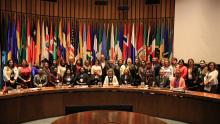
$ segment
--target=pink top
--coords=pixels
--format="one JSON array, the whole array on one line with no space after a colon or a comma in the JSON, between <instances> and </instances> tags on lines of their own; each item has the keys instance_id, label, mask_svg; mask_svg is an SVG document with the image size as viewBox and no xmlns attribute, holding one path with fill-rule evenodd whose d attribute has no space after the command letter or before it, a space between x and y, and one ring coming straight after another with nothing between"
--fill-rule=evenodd
<instances>
[{"instance_id":1,"label":"pink top","mask_svg":"<svg viewBox=\"0 0 220 124\"><path fill-rule=\"evenodd\" d=\"M177 88L185 89L186 88L185 81L181 76L179 80L176 80L176 77L175 77L171 79L170 82L170 89Z\"/></svg>"},{"instance_id":2,"label":"pink top","mask_svg":"<svg viewBox=\"0 0 220 124\"><path fill-rule=\"evenodd\" d=\"M180 74L183 79L186 79L187 75L187 67L185 66L181 66L183 67L178 67L179 71L180 69Z\"/></svg>"}]
</instances>

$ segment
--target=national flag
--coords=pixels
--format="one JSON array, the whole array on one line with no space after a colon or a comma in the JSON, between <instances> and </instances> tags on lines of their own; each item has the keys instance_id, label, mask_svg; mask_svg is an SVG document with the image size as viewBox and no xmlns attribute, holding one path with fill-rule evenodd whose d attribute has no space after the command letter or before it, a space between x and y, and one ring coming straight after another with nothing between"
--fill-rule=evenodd
<instances>
[{"instance_id":1,"label":"national flag","mask_svg":"<svg viewBox=\"0 0 220 124\"><path fill-rule=\"evenodd\" d=\"M41 49L40 44L41 46L40 37L40 21L38 18L37 24L37 28L36 41L36 50L35 48L36 52L36 64L39 65L40 63L40 55Z\"/></svg>"},{"instance_id":2,"label":"national flag","mask_svg":"<svg viewBox=\"0 0 220 124\"><path fill-rule=\"evenodd\" d=\"M147 25L148 24L144 23L144 27L143 36L143 44L146 48L147 46L147 42L148 34L147 29Z\"/></svg>"},{"instance_id":3,"label":"national flag","mask_svg":"<svg viewBox=\"0 0 220 124\"><path fill-rule=\"evenodd\" d=\"M97 31L97 29L94 31L93 29L94 39L92 45L92 49L93 47L92 52L92 62L94 63L96 58L96 54L98 51L98 46L97 41L98 43L97 38L97 34L95 33L99 33L95 31Z\"/></svg>"},{"instance_id":4,"label":"national flag","mask_svg":"<svg viewBox=\"0 0 220 124\"><path fill-rule=\"evenodd\" d=\"M27 25L26 29L27 27L26 32L27 30L26 35L26 59L28 63L31 63L32 54L31 53L31 42L30 29L30 22L28 17L27 19Z\"/></svg>"},{"instance_id":5,"label":"national flag","mask_svg":"<svg viewBox=\"0 0 220 124\"><path fill-rule=\"evenodd\" d=\"M54 26L54 36L53 41L54 39L53 44L53 60L57 60L57 51L58 47L57 49L58 43L58 31L56 23Z\"/></svg>"},{"instance_id":6,"label":"national flag","mask_svg":"<svg viewBox=\"0 0 220 124\"><path fill-rule=\"evenodd\" d=\"M140 23L137 24L136 22L136 47L135 45L137 53L139 53L140 47L141 49L139 38L140 27Z\"/></svg>"},{"instance_id":7,"label":"national flag","mask_svg":"<svg viewBox=\"0 0 220 124\"><path fill-rule=\"evenodd\" d=\"M131 48L130 52L131 50L131 55L132 63L136 62L135 61L135 45L136 47L135 42L135 25L133 22L132 27L131 40L131 45L130 50Z\"/></svg>"},{"instance_id":8,"label":"national flag","mask_svg":"<svg viewBox=\"0 0 220 124\"><path fill-rule=\"evenodd\" d=\"M131 48L131 23L128 23L128 27L127 38L127 45L126 54L126 58L129 58L127 57L131 58L131 53L130 55L131 51L130 52Z\"/></svg>"},{"instance_id":9,"label":"national flag","mask_svg":"<svg viewBox=\"0 0 220 124\"><path fill-rule=\"evenodd\" d=\"M79 58L81 58L82 60L83 56L83 47L82 34L82 25L83 27L82 22L80 22L79 31Z\"/></svg>"},{"instance_id":10,"label":"national flag","mask_svg":"<svg viewBox=\"0 0 220 124\"><path fill-rule=\"evenodd\" d=\"M21 46L20 48L21 40L21 35L20 37L21 33L20 20L21 19L17 19L16 32L17 46L17 48L18 52L17 50L18 54L18 61L20 62L19 58L20 60L20 54Z\"/></svg>"},{"instance_id":11,"label":"national flag","mask_svg":"<svg viewBox=\"0 0 220 124\"><path fill-rule=\"evenodd\" d=\"M90 32L91 46L91 59L88 60L91 60L92 63L94 63L96 59L96 54L94 46L95 44L94 42L96 33L95 34L96 30L96 29L94 25L92 23L90 26ZM96 39L96 47L97 49L97 37Z\"/></svg>"},{"instance_id":12,"label":"national flag","mask_svg":"<svg viewBox=\"0 0 220 124\"><path fill-rule=\"evenodd\" d=\"M123 27L121 24L119 34L119 39L118 37L119 41L119 45L118 54L118 59L122 59L123 43Z\"/></svg>"},{"instance_id":13,"label":"national flag","mask_svg":"<svg viewBox=\"0 0 220 124\"><path fill-rule=\"evenodd\" d=\"M11 49L12 45L11 38L11 23L9 18L8 26L7 39L7 60L10 60L11 58L11 51L12 53Z\"/></svg>"},{"instance_id":14,"label":"national flag","mask_svg":"<svg viewBox=\"0 0 220 124\"><path fill-rule=\"evenodd\" d=\"M36 38L36 25L35 20L32 25L31 34L31 50L32 48L31 54L32 58L31 63L32 65L36 63L36 53L37 49Z\"/></svg>"},{"instance_id":15,"label":"national flag","mask_svg":"<svg viewBox=\"0 0 220 124\"><path fill-rule=\"evenodd\" d=\"M114 56L115 58L114 53L114 26L112 22L111 28L111 32L110 45L109 56L110 54L110 59L114 60Z\"/></svg>"},{"instance_id":16,"label":"national flag","mask_svg":"<svg viewBox=\"0 0 220 124\"><path fill-rule=\"evenodd\" d=\"M97 29L99 29L97 43L98 49L98 53L99 55L101 53L102 45L103 30L104 30L102 26L101 25L100 23L98 27L100 27Z\"/></svg>"},{"instance_id":17,"label":"national flag","mask_svg":"<svg viewBox=\"0 0 220 124\"><path fill-rule=\"evenodd\" d=\"M67 41L66 39L67 43L66 41L67 48L66 53L66 61L68 61L71 56L73 59L74 55L74 49L72 44L71 43L71 36L70 38L71 34L70 36L71 31L70 33L71 29L70 22L69 20L67 23Z\"/></svg>"},{"instance_id":18,"label":"national flag","mask_svg":"<svg viewBox=\"0 0 220 124\"><path fill-rule=\"evenodd\" d=\"M139 31L137 31L138 33L137 34L139 35L135 35L138 37L136 43L137 43L136 46L137 51L140 52L141 49L143 45L143 24L141 23L139 23Z\"/></svg>"},{"instance_id":19,"label":"national flag","mask_svg":"<svg viewBox=\"0 0 220 124\"><path fill-rule=\"evenodd\" d=\"M149 23L148 30L148 35L147 40L146 53L146 57L147 61L146 59L147 62L150 54L151 48L150 50L151 46L150 48L151 42L150 44L150 39L151 35L150 37L151 33L151 25Z\"/></svg>"},{"instance_id":20,"label":"national flag","mask_svg":"<svg viewBox=\"0 0 220 124\"><path fill-rule=\"evenodd\" d=\"M168 57L169 51L169 42L168 44L169 38L168 25L166 25L165 33L164 40L164 56Z\"/></svg>"},{"instance_id":21,"label":"national flag","mask_svg":"<svg viewBox=\"0 0 220 124\"><path fill-rule=\"evenodd\" d=\"M91 50L92 52L91 47L91 36L90 29L90 25L88 22L87 33L86 45L86 49L87 53L86 51L87 56L86 59L90 61L91 61Z\"/></svg>"},{"instance_id":22,"label":"national flag","mask_svg":"<svg viewBox=\"0 0 220 124\"><path fill-rule=\"evenodd\" d=\"M62 30L62 19L60 19L59 26L59 31L58 36L60 45L62 46L63 44L62 39L63 41L62 35L63 37Z\"/></svg>"},{"instance_id":23,"label":"national flag","mask_svg":"<svg viewBox=\"0 0 220 124\"><path fill-rule=\"evenodd\" d=\"M155 51L156 39L156 35L157 31L156 27L156 23L154 24L153 25L153 30L151 34L151 38L150 36L151 40L150 39L151 43L151 54L150 59L151 61L154 56L155 58Z\"/></svg>"},{"instance_id":24,"label":"national flag","mask_svg":"<svg viewBox=\"0 0 220 124\"><path fill-rule=\"evenodd\" d=\"M103 32L102 43L102 47L101 52L105 57L105 58L109 57L107 56L107 52L106 45L107 47L107 43L106 39L107 41L106 36L105 23L104 25Z\"/></svg>"},{"instance_id":25,"label":"national flag","mask_svg":"<svg viewBox=\"0 0 220 124\"><path fill-rule=\"evenodd\" d=\"M94 31L94 44L92 48L94 49L95 55L98 51L98 44L97 33L99 32L95 32L98 30L96 28L96 31Z\"/></svg>"},{"instance_id":26,"label":"national flag","mask_svg":"<svg viewBox=\"0 0 220 124\"><path fill-rule=\"evenodd\" d=\"M2 34L1 32L2 38L1 36L2 40L1 47L1 51L2 53L1 52L2 58L2 65L5 65L7 60L7 40L8 26L7 28L8 24L7 18L2 18L2 27L1 25Z\"/></svg>"},{"instance_id":27,"label":"national flag","mask_svg":"<svg viewBox=\"0 0 220 124\"><path fill-rule=\"evenodd\" d=\"M83 27L83 61L85 61L87 56L86 53L86 36L87 38L86 29L86 24L84 22Z\"/></svg>"},{"instance_id":28,"label":"national flag","mask_svg":"<svg viewBox=\"0 0 220 124\"><path fill-rule=\"evenodd\" d=\"M16 26L15 21L12 28L12 60L16 63L18 63L18 59L17 50L17 46L16 33Z\"/></svg>"},{"instance_id":29,"label":"national flag","mask_svg":"<svg viewBox=\"0 0 220 124\"><path fill-rule=\"evenodd\" d=\"M75 22L72 24L71 35L71 48L72 48L74 53L73 56L73 57L77 57L78 51L78 41L79 43L78 39L79 40L78 36L79 38L78 32L79 34L79 30L77 29L79 29L78 24L79 23Z\"/></svg>"},{"instance_id":30,"label":"national flag","mask_svg":"<svg viewBox=\"0 0 220 124\"><path fill-rule=\"evenodd\" d=\"M47 58L47 54L46 51L47 53L46 48L45 34L44 21L42 21L42 22L42 26L41 31L42 29L41 34L42 32L41 37L41 61Z\"/></svg>"},{"instance_id":31,"label":"national flag","mask_svg":"<svg viewBox=\"0 0 220 124\"><path fill-rule=\"evenodd\" d=\"M21 54L21 60L26 59L26 34L25 21L23 21L22 25L22 29L21 40L21 44L20 45L21 51L20 56Z\"/></svg>"},{"instance_id":32,"label":"national flag","mask_svg":"<svg viewBox=\"0 0 220 124\"><path fill-rule=\"evenodd\" d=\"M46 44L45 49L45 55L47 60L49 60L49 46L50 42L49 39L50 41L49 34L49 25L47 20L46 24L45 33L45 46Z\"/></svg>"},{"instance_id":33,"label":"national flag","mask_svg":"<svg viewBox=\"0 0 220 124\"><path fill-rule=\"evenodd\" d=\"M159 48L160 44L160 26L156 26L156 34L155 38L156 36L155 48Z\"/></svg>"},{"instance_id":34,"label":"national flag","mask_svg":"<svg viewBox=\"0 0 220 124\"><path fill-rule=\"evenodd\" d=\"M118 40L118 26L119 25L115 24L115 34L114 47L115 58L118 59L119 43Z\"/></svg>"},{"instance_id":35,"label":"national flag","mask_svg":"<svg viewBox=\"0 0 220 124\"><path fill-rule=\"evenodd\" d=\"M49 49L48 47L49 53L49 61L52 62L53 58L53 47L54 43L53 30L53 24L51 20L50 25L50 31L49 35L50 33L49 38Z\"/></svg>"},{"instance_id":36,"label":"national flag","mask_svg":"<svg viewBox=\"0 0 220 124\"><path fill-rule=\"evenodd\" d=\"M105 59L110 59L110 54L109 53L110 49L110 45L111 41L110 42L111 38L111 28L108 22L107 27L107 47L106 45L107 53L107 58Z\"/></svg>"},{"instance_id":37,"label":"national flag","mask_svg":"<svg viewBox=\"0 0 220 124\"><path fill-rule=\"evenodd\" d=\"M172 23L170 23L170 27L169 36L169 56L167 57L171 58L173 55L173 32Z\"/></svg>"},{"instance_id":38,"label":"national flag","mask_svg":"<svg viewBox=\"0 0 220 124\"><path fill-rule=\"evenodd\" d=\"M127 41L127 30L126 23L124 23L124 27L123 36L123 44L122 51L123 49L122 54L122 59L125 60L126 60L126 52L128 44Z\"/></svg>"},{"instance_id":39,"label":"national flag","mask_svg":"<svg viewBox=\"0 0 220 124\"><path fill-rule=\"evenodd\" d=\"M62 22L62 44L60 44L60 50L61 58L65 60L66 60L66 23L64 22Z\"/></svg>"},{"instance_id":40,"label":"national flag","mask_svg":"<svg viewBox=\"0 0 220 124\"><path fill-rule=\"evenodd\" d=\"M164 26L162 22L161 26L161 30L160 34L161 32L160 41L160 59L164 58L163 57L164 49Z\"/></svg>"}]
</instances>

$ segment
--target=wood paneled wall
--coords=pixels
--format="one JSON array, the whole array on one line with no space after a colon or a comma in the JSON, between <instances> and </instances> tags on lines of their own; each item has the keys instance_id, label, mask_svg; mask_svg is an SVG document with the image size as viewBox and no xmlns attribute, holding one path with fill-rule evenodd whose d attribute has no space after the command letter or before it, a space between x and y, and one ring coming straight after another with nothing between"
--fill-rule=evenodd
<instances>
[{"instance_id":1,"label":"wood paneled wall","mask_svg":"<svg viewBox=\"0 0 220 124\"><path fill-rule=\"evenodd\" d=\"M70 18L83 19L92 19L97 20L95 19L108 20L134 20L151 19L172 18L173 20L174 16L175 0L160 0L160 4L145 4L145 0L108 0L108 4L106 5L95 5L95 0L56 0L56 2L50 2L43 0L1 0L0 4L2 13L13 12L19 15L21 13L29 15L39 16L56 17ZM120 10L117 8L121 5L128 5L128 10L126 11Z\"/></svg>"}]
</instances>

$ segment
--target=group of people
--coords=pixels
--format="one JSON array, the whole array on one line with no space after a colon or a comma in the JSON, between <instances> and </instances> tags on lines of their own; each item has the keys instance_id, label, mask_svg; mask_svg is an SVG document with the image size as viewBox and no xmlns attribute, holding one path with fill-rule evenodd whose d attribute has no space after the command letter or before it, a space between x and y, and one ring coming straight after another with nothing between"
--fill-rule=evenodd
<instances>
[{"instance_id":1,"label":"group of people","mask_svg":"<svg viewBox=\"0 0 220 124\"><path fill-rule=\"evenodd\" d=\"M95 60L92 65L87 59L83 63L81 59L79 59L75 62L74 58L69 58L68 63L61 59L59 61L55 60L51 63L46 60L42 61L41 66L37 65L29 66L26 60L23 60L20 66L17 67L13 60L9 60L5 66L3 70L3 76L4 82L3 86L7 86L9 88L15 88L19 84L22 88L41 87L63 85L73 86L74 85L94 85L101 84L105 86L111 85L115 86L122 85L127 85L137 86L143 84L153 87L167 88L171 89L178 88L185 90L185 89L199 91L204 91L214 93L216 93L218 85L218 73L216 64L212 62L207 63L203 60L200 61L199 66L196 66L193 59L189 59L186 67L183 59L177 60L177 58L172 58L171 61L166 58L159 60L156 57L152 59L152 62L147 61L136 58L134 63L131 62L133 61L129 58L125 61L121 59L117 60L106 60L103 54L100 58Z\"/></svg>"}]
</instances>

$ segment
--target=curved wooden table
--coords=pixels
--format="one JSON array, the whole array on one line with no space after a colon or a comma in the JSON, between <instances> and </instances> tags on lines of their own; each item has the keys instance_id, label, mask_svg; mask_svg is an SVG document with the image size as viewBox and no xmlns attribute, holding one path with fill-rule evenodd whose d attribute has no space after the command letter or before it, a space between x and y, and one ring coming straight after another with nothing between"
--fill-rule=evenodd
<instances>
[{"instance_id":1,"label":"curved wooden table","mask_svg":"<svg viewBox=\"0 0 220 124\"><path fill-rule=\"evenodd\" d=\"M68 87L60 88L56 88L48 87L38 91L25 90L21 93L13 93L5 95L0 95L0 123L5 124L9 123L9 124L25 122L33 120L64 115L66 106L88 106L92 105L96 106L107 105L131 105L133 108L133 112L136 112L152 116L171 119L191 123L210 123L214 124L220 122L219 112L220 114L220 95L200 92L189 91L185 93L178 93L167 90L154 89L132 88L115 87L103 88L66 88Z\"/></svg>"},{"instance_id":2,"label":"curved wooden table","mask_svg":"<svg viewBox=\"0 0 220 124\"><path fill-rule=\"evenodd\" d=\"M167 124L163 121L158 119L147 115L132 112L116 111L109 111L103 110L101 111L91 111L81 112L65 116L54 121L52 124Z\"/></svg>"}]
</instances>

